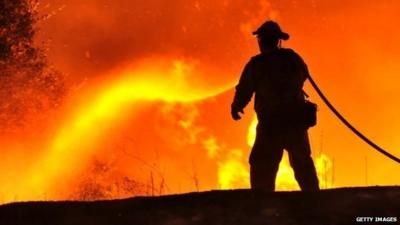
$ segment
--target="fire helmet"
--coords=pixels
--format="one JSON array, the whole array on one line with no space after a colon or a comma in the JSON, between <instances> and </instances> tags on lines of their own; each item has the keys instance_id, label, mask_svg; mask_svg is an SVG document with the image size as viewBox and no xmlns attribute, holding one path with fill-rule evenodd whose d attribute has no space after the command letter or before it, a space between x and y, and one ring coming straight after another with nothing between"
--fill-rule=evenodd
<instances>
[{"instance_id":1,"label":"fire helmet","mask_svg":"<svg viewBox=\"0 0 400 225\"><path fill-rule=\"evenodd\" d=\"M256 35L262 37L270 37L284 40L288 40L290 36L289 35L289 34L282 31L280 27L276 22L269 20L264 23L255 31L251 34Z\"/></svg>"}]
</instances>

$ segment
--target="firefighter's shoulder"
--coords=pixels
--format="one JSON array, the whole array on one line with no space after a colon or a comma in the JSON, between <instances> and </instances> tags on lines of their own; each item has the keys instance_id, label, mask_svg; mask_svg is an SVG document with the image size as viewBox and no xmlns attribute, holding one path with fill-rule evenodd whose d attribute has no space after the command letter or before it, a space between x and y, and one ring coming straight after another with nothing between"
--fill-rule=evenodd
<instances>
[{"instance_id":1,"label":"firefighter's shoulder","mask_svg":"<svg viewBox=\"0 0 400 225\"><path fill-rule=\"evenodd\" d=\"M257 55L252 56L249 61L248 63L255 63L259 61L264 60L263 58L265 57L261 54L257 54Z\"/></svg>"},{"instance_id":2,"label":"firefighter's shoulder","mask_svg":"<svg viewBox=\"0 0 400 225\"><path fill-rule=\"evenodd\" d=\"M290 48L281 48L281 51L293 58L303 63L304 61L302 57L294 50Z\"/></svg>"},{"instance_id":3,"label":"firefighter's shoulder","mask_svg":"<svg viewBox=\"0 0 400 225\"><path fill-rule=\"evenodd\" d=\"M293 49L289 48L281 48L280 51L286 54L294 56L300 57L298 53L296 53Z\"/></svg>"}]
</instances>

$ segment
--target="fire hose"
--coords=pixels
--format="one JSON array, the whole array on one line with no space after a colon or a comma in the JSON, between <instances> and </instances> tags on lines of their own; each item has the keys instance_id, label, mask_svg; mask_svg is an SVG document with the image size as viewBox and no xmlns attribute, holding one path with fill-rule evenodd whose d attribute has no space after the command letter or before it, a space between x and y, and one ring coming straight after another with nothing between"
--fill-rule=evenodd
<instances>
[{"instance_id":1,"label":"fire hose","mask_svg":"<svg viewBox=\"0 0 400 225\"><path fill-rule=\"evenodd\" d=\"M310 74L309 73L308 78L312 86L318 94L323 101L328 107L342 123L361 139L373 148L387 157L398 163L400 163L400 159L382 148L376 144L371 140L364 135L359 131L339 113L336 109L325 96L312 78Z\"/></svg>"}]
</instances>

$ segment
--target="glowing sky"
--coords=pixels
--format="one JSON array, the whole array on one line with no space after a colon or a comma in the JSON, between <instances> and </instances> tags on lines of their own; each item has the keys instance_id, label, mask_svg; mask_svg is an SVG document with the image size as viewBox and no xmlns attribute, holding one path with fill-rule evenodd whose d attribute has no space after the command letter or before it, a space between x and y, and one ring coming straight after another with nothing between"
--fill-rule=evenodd
<instances>
[{"instance_id":1,"label":"glowing sky","mask_svg":"<svg viewBox=\"0 0 400 225\"><path fill-rule=\"evenodd\" d=\"M339 110L364 133L395 154L399 155L400 142L396 135L400 127L399 113L400 107L394 100L400 95L400 91L397 85L399 81L400 33L395 29L400 3L392 0L378 1L294 1L290 0L276 1L212 1L208 0L196 1L172 1L151 0L146 2L125 0L111 1L92 0L83 2L66 1L49 1L49 9L64 8L43 25L43 34L52 39L52 49L50 53L57 66L70 73L74 79L79 80L85 77L101 76L104 72L150 55L178 55L201 63L200 69L213 71L196 78L206 82L211 86L223 86L235 84L243 66L250 56L257 53L255 40L249 33L267 18L272 18L281 23L282 28L291 34L291 39L283 45L293 48L303 56L316 80ZM369 172L369 182L377 184L392 184L398 181L400 177L392 173L382 176L387 171L393 171L398 166L373 151L356 138L339 123L322 104L306 84L306 90L320 106L319 125L312 130L314 152L323 151L335 159L337 185L360 185L365 183L365 157L367 157Z\"/></svg>"}]
</instances>

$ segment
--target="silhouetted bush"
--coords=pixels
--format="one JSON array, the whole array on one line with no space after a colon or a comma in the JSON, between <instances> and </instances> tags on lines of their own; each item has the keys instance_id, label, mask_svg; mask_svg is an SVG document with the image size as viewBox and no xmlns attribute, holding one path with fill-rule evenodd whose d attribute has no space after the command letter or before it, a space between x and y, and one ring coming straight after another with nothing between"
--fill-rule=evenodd
<instances>
[{"instance_id":1,"label":"silhouetted bush","mask_svg":"<svg viewBox=\"0 0 400 225\"><path fill-rule=\"evenodd\" d=\"M93 200L106 199L125 198L140 195L145 195L145 189L144 185L133 179L125 175L119 173L115 170L117 167L113 161L107 162L96 160L94 160L89 169L85 172L85 176L81 177L80 181L77 183L76 187L68 198L76 200Z\"/></svg>"}]
</instances>

